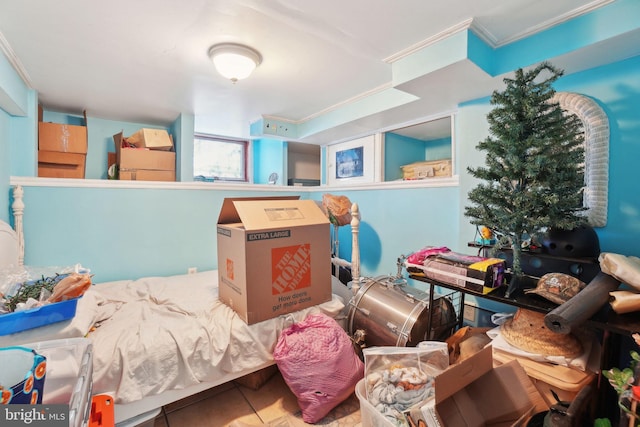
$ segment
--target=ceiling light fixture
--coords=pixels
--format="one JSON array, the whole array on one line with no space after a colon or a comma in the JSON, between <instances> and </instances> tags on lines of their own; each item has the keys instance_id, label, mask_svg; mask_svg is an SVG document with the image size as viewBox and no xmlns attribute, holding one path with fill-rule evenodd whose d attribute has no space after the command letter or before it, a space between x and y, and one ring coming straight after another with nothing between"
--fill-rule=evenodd
<instances>
[{"instance_id":1,"label":"ceiling light fixture","mask_svg":"<svg viewBox=\"0 0 640 427\"><path fill-rule=\"evenodd\" d=\"M248 77L261 62L262 58L259 52L247 46L233 43L220 43L212 46L209 50L209 56L213 62L218 72L224 77L235 83L240 80Z\"/></svg>"}]
</instances>

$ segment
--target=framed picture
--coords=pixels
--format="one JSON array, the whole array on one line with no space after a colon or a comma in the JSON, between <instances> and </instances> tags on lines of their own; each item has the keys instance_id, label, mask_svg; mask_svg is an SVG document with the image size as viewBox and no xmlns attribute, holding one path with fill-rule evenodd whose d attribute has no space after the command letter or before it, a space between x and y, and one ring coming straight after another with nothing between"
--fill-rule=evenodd
<instances>
[{"instance_id":1,"label":"framed picture","mask_svg":"<svg viewBox=\"0 0 640 427\"><path fill-rule=\"evenodd\" d=\"M336 163L335 172L335 179L355 178L364 176L364 159L363 155L364 151L364 146L358 146L358 147L343 149L345 150L336 151L335 157Z\"/></svg>"},{"instance_id":2,"label":"framed picture","mask_svg":"<svg viewBox=\"0 0 640 427\"><path fill-rule=\"evenodd\" d=\"M380 159L381 148L379 135L372 135L349 141L328 146L327 151L328 158L327 165L328 169L327 174L327 185L338 185L368 183L374 182L379 178L376 172L380 170Z\"/></svg>"}]
</instances>

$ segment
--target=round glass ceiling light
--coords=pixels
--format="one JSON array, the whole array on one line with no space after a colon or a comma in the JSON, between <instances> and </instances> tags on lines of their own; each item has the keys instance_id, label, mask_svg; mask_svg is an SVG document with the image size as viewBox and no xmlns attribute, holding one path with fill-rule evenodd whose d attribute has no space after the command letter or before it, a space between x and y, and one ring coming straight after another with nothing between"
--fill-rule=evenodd
<instances>
[{"instance_id":1,"label":"round glass ceiling light","mask_svg":"<svg viewBox=\"0 0 640 427\"><path fill-rule=\"evenodd\" d=\"M259 52L247 46L233 43L224 43L213 45L209 50L209 56L217 70L222 76L230 80L234 83L239 80L247 78L261 62L262 58Z\"/></svg>"}]
</instances>

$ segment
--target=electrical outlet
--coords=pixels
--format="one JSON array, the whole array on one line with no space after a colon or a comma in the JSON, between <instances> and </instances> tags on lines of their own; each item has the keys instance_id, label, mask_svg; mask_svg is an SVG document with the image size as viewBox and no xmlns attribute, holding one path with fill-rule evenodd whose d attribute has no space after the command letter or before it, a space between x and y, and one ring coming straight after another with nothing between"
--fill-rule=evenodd
<instances>
[{"instance_id":1,"label":"electrical outlet","mask_svg":"<svg viewBox=\"0 0 640 427\"><path fill-rule=\"evenodd\" d=\"M476 307L468 304L464 304L463 316L464 320L468 321L469 322L475 322L476 320Z\"/></svg>"},{"instance_id":2,"label":"electrical outlet","mask_svg":"<svg viewBox=\"0 0 640 427\"><path fill-rule=\"evenodd\" d=\"M188 274L193 274L197 273L197 267L189 267L187 271Z\"/></svg>"}]
</instances>

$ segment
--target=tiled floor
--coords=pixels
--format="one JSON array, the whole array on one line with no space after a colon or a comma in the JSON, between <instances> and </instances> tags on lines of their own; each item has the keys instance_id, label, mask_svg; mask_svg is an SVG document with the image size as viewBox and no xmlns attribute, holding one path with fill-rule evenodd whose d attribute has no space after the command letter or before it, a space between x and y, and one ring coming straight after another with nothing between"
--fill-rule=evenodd
<instances>
[{"instance_id":1,"label":"tiled floor","mask_svg":"<svg viewBox=\"0 0 640 427\"><path fill-rule=\"evenodd\" d=\"M256 426L283 427L300 427L312 425L304 422L295 395L290 391L279 372L257 390L232 382L165 406L154 422L154 427L245 427ZM360 407L358 398L354 394L332 410L325 418L313 425L333 427L353 427L360 426Z\"/></svg>"}]
</instances>

